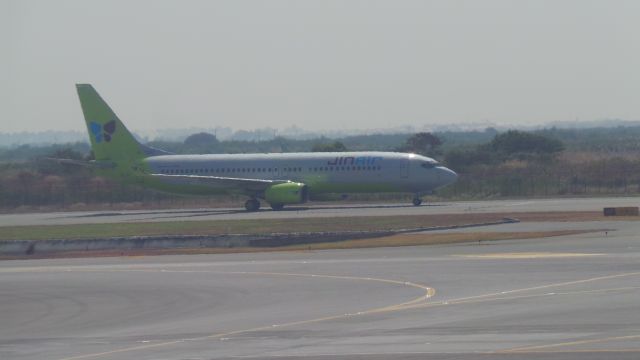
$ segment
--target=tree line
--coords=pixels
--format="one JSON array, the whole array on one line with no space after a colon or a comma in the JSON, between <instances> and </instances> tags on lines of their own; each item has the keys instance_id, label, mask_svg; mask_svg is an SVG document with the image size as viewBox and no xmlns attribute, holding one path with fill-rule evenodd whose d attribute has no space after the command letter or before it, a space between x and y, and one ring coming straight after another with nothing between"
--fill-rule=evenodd
<instances>
[{"instance_id":1,"label":"tree line","mask_svg":"<svg viewBox=\"0 0 640 360\"><path fill-rule=\"evenodd\" d=\"M530 132L512 130L504 132L488 129L483 131L381 135L363 135L334 139L324 138L301 140L278 138L258 142L220 141L212 134L204 133L193 134L181 142L153 141L149 145L177 153L225 153L319 151L355 151L374 150L412 152L432 157L458 172L460 176L458 182L437 192L436 197L451 199L478 199L504 197L611 194L640 194L640 144L621 129L608 129L616 143L608 144L599 132L591 130L568 130L548 129ZM44 157L82 159L91 159L88 143L75 143L40 147L27 146L10 149L0 149L0 209L7 211L22 207L30 208L49 207L81 208L85 206L120 206L133 203L156 204L160 206L188 206L192 204L205 205L222 201L237 201L228 196L200 199L176 197L110 181L96 176L87 168L60 164L45 160ZM372 199L388 198L393 195L370 195Z\"/></svg>"}]
</instances>

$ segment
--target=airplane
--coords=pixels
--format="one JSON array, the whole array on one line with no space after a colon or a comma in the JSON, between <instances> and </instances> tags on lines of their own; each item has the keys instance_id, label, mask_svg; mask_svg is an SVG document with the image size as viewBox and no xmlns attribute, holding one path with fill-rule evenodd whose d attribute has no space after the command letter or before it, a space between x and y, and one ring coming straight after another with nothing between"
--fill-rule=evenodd
<instances>
[{"instance_id":1,"label":"airplane","mask_svg":"<svg viewBox=\"0 0 640 360\"><path fill-rule=\"evenodd\" d=\"M310 197L326 194L402 192L415 194L412 203L418 207L422 202L422 196L431 193L437 188L450 184L456 180L457 174L431 158L409 153L385 152L270 153L256 154L221 154L177 155L139 143L99 94L90 84L75 84L88 131L92 150L95 158L89 163L101 176L167 193L190 195L207 195L225 193L242 194L249 197L245 204L246 211L258 211L261 205L260 200L266 201L273 210L282 210L285 205L306 203Z\"/></svg>"}]
</instances>

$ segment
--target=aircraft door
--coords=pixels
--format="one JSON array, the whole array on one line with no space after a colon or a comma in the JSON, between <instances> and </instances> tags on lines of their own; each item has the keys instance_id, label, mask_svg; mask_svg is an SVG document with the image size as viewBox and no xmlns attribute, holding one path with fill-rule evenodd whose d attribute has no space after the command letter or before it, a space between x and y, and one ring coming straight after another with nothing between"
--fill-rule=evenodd
<instances>
[{"instance_id":1,"label":"aircraft door","mask_svg":"<svg viewBox=\"0 0 640 360\"><path fill-rule=\"evenodd\" d=\"M284 164L279 167L279 171L280 179L291 180L293 174L292 170L292 166L289 164Z\"/></svg>"},{"instance_id":2,"label":"aircraft door","mask_svg":"<svg viewBox=\"0 0 640 360\"><path fill-rule=\"evenodd\" d=\"M400 177L403 179L405 179L409 177L409 167L410 163L409 159L402 159L400 163Z\"/></svg>"}]
</instances>

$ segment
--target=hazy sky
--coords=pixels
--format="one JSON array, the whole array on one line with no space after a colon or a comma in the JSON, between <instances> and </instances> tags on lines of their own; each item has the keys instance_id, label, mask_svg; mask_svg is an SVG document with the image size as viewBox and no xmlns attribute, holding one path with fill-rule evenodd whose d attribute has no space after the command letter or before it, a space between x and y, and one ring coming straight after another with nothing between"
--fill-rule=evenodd
<instances>
[{"instance_id":1,"label":"hazy sky","mask_svg":"<svg viewBox=\"0 0 640 360\"><path fill-rule=\"evenodd\" d=\"M640 1L537 0L403 1L238 1L60 1L0 0L0 131L85 129L74 86L77 82L91 82L131 129L229 126L239 130L260 127L284 128L295 124L308 129L384 128L407 124L416 126L484 121L519 124L564 120L616 118L640 121Z\"/></svg>"}]
</instances>

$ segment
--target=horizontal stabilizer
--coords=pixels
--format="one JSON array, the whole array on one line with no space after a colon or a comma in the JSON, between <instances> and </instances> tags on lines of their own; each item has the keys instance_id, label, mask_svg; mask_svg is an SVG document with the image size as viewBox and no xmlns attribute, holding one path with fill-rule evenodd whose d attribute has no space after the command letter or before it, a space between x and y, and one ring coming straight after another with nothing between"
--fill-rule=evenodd
<instances>
[{"instance_id":1,"label":"horizontal stabilizer","mask_svg":"<svg viewBox=\"0 0 640 360\"><path fill-rule=\"evenodd\" d=\"M48 158L42 158L45 160L55 162L59 164L68 165L79 166L99 168L112 168L116 166L114 162L108 161L99 161L91 160L93 161L79 160L72 159L56 158L52 158L46 157Z\"/></svg>"}]
</instances>

